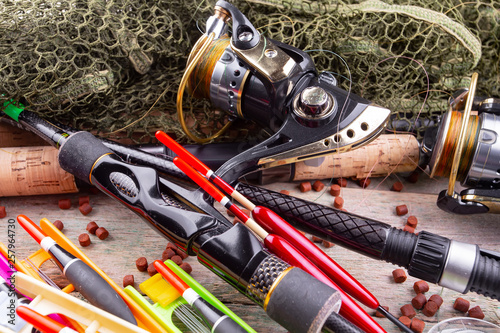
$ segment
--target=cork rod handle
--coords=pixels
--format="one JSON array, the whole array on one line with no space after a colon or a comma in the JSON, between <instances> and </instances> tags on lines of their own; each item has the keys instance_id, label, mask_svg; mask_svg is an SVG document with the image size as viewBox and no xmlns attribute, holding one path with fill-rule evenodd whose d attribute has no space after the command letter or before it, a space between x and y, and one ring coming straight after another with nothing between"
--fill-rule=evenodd
<instances>
[{"instance_id":1,"label":"cork rod handle","mask_svg":"<svg viewBox=\"0 0 500 333\"><path fill-rule=\"evenodd\" d=\"M344 153L327 155L319 165L311 161L306 161L295 163L295 173L293 179L295 181L301 180L338 178L339 177L355 177L360 178L384 176L390 173L397 173L414 171L417 167L419 162L419 144L417 140L413 135L405 134L384 134L379 136L376 140L364 146Z\"/></svg>"}]
</instances>

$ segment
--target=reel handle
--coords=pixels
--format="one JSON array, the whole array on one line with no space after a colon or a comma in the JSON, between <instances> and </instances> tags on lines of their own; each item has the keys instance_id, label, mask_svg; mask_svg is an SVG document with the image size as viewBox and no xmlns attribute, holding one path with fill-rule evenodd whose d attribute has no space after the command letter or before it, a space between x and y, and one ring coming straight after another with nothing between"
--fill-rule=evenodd
<instances>
[{"instance_id":1,"label":"reel handle","mask_svg":"<svg viewBox=\"0 0 500 333\"><path fill-rule=\"evenodd\" d=\"M439 208L447 212L457 214L465 215L469 214L473 214L488 213L489 210L488 207L479 202L462 200L462 196L454 192L453 195L448 195L448 190L444 190L439 193L436 203Z\"/></svg>"}]
</instances>

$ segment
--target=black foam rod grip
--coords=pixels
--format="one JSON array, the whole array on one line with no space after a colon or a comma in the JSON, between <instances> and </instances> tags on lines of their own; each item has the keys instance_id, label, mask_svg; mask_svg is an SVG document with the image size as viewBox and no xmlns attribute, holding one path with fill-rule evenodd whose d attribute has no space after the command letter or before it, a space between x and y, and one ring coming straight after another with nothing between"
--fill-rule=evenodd
<instances>
[{"instance_id":1,"label":"black foam rod grip","mask_svg":"<svg viewBox=\"0 0 500 333\"><path fill-rule=\"evenodd\" d=\"M98 139L89 132L77 132L77 133L70 135L66 141L61 146L59 150L58 158L61 168L78 178L87 182L90 183L89 177L95 162L102 156L108 154L114 153L108 148Z\"/></svg>"},{"instance_id":2,"label":"black foam rod grip","mask_svg":"<svg viewBox=\"0 0 500 333\"><path fill-rule=\"evenodd\" d=\"M259 187L251 186L240 182L235 188L255 204L264 206L272 210L282 217L298 229L344 246L347 248L377 259L381 259L391 226L387 224L338 210L315 203Z\"/></svg>"},{"instance_id":3,"label":"black foam rod grip","mask_svg":"<svg viewBox=\"0 0 500 333\"><path fill-rule=\"evenodd\" d=\"M298 268L290 268L276 286L272 289L265 309L267 314L274 320L292 333L320 332L328 318L340 309L341 301L340 293L336 290L325 284ZM335 315L329 319L341 318L339 315Z\"/></svg>"},{"instance_id":4,"label":"black foam rod grip","mask_svg":"<svg viewBox=\"0 0 500 333\"><path fill-rule=\"evenodd\" d=\"M64 273L69 282L93 305L127 321L136 325L137 321L128 307L121 297L116 292L102 277L89 266L79 259L76 259L68 264L64 269Z\"/></svg>"},{"instance_id":5,"label":"black foam rod grip","mask_svg":"<svg viewBox=\"0 0 500 333\"><path fill-rule=\"evenodd\" d=\"M470 280L470 291L472 291L485 296L500 300L500 258L483 251L480 251L477 257L473 275Z\"/></svg>"},{"instance_id":6,"label":"black foam rod grip","mask_svg":"<svg viewBox=\"0 0 500 333\"><path fill-rule=\"evenodd\" d=\"M342 211L319 204L262 188L240 183L235 188L256 205L261 205L272 210L298 229L335 243L357 252L375 259L384 260L406 268L409 264L416 244L416 235L396 229L385 223Z\"/></svg>"}]
</instances>

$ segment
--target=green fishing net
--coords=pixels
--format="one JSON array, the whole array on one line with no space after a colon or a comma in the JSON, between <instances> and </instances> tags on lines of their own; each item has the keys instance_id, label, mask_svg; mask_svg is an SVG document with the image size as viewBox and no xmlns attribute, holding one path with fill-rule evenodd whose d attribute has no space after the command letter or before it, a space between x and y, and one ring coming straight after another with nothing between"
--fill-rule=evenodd
<instances>
[{"instance_id":1,"label":"green fishing net","mask_svg":"<svg viewBox=\"0 0 500 333\"><path fill-rule=\"evenodd\" d=\"M145 142L158 129L175 134L181 141L188 142L177 119L175 103L178 86L190 51L203 30L206 19L212 14L215 1L176 0L172 1L122 0L60 1L38 0L32 1L0 0L0 104L12 100L22 102L44 117L112 138L126 138ZM486 96L500 96L500 5L496 0L483 1L451 0L339 1L246 0L233 2L264 35L309 52L318 69L332 72L338 78L340 86L392 110L393 126L401 130L418 128L419 134L446 111L449 96L458 89L468 87L472 73L479 72L478 94ZM226 115L211 108L209 103L184 97L187 123L202 136L220 128ZM249 122L239 121L221 139L239 140L251 135L255 126Z\"/></svg>"}]
</instances>

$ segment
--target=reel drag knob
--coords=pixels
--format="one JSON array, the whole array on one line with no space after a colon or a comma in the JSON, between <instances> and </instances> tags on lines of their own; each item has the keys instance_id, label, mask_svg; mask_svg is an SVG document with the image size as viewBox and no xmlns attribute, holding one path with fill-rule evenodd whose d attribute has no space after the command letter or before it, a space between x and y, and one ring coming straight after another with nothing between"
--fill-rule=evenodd
<instances>
[{"instance_id":1,"label":"reel drag knob","mask_svg":"<svg viewBox=\"0 0 500 333\"><path fill-rule=\"evenodd\" d=\"M312 127L320 126L322 120L329 120L336 108L335 101L331 95L321 87L317 86L306 87L300 94L295 97L293 110L295 115L298 116L298 121L307 126Z\"/></svg>"},{"instance_id":2,"label":"reel drag knob","mask_svg":"<svg viewBox=\"0 0 500 333\"><path fill-rule=\"evenodd\" d=\"M309 87L304 89L300 95L299 105L301 109L304 113L309 115L316 116L321 115L324 111L328 109L330 103L329 102L330 99L328 94L323 88L319 87Z\"/></svg>"}]
</instances>

